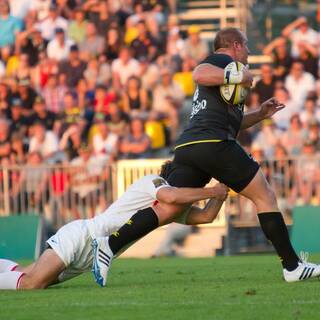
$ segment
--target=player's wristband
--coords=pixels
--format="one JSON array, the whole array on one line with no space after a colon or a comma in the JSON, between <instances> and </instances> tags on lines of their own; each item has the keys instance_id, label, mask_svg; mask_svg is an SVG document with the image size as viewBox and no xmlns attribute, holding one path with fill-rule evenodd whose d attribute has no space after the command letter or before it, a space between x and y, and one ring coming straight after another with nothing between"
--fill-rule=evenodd
<instances>
[{"instance_id":1,"label":"player's wristband","mask_svg":"<svg viewBox=\"0 0 320 320\"><path fill-rule=\"evenodd\" d=\"M230 69L224 69L224 84L238 84L242 82L243 78L243 71L239 71L231 72Z\"/></svg>"}]
</instances>

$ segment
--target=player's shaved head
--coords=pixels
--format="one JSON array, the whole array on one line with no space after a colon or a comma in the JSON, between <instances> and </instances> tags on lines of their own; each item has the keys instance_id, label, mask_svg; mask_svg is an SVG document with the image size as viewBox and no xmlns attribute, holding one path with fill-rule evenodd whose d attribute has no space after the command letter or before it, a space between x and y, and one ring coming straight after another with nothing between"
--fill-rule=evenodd
<instances>
[{"instance_id":1,"label":"player's shaved head","mask_svg":"<svg viewBox=\"0 0 320 320\"><path fill-rule=\"evenodd\" d=\"M219 49L224 48L228 48L232 47L233 43L236 42L243 44L244 40L244 36L242 32L238 29L234 28L227 28L223 29L218 32L214 41L214 50L216 51Z\"/></svg>"}]
</instances>

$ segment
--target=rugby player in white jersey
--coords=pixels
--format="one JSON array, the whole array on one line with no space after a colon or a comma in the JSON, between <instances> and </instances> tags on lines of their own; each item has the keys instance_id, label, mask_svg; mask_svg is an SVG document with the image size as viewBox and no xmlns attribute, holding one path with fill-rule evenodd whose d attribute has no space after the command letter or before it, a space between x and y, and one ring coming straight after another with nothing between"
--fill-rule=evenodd
<instances>
[{"instance_id":1,"label":"rugby player in white jersey","mask_svg":"<svg viewBox=\"0 0 320 320\"><path fill-rule=\"evenodd\" d=\"M123 195L104 212L91 219L73 221L64 226L53 236L47 241L48 247L36 262L26 267L19 266L16 262L0 258L0 289L43 289L49 286L72 278L91 270L94 262L94 251L91 243L96 243L96 239L105 239L127 222L137 212L143 210L154 210L159 220L158 224L163 225L173 220L167 220L175 212L181 212L180 217L175 221L180 223L191 224L210 223L215 219L228 193L228 188L221 183L209 188L178 188L172 187L161 177L157 175L147 175L130 186ZM100 268L93 270L99 285L105 286L107 270L102 270L104 277L98 277ZM211 199L203 210L193 206L189 207L191 203L209 198ZM94 249L98 250L97 244ZM98 258L98 251L95 254Z\"/></svg>"}]
</instances>

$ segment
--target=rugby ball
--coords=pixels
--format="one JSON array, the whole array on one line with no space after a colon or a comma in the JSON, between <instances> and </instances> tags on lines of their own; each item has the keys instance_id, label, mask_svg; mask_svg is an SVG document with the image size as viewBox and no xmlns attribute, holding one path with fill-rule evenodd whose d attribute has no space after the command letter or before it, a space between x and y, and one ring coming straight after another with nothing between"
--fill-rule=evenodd
<instances>
[{"instance_id":1,"label":"rugby ball","mask_svg":"<svg viewBox=\"0 0 320 320\"><path fill-rule=\"evenodd\" d=\"M245 87L240 84L226 84L220 86L220 94L225 102L232 105L235 105L243 103L249 91L249 88ZM245 67L241 62L230 62L225 68L225 70L229 71L230 73L234 73L238 71L242 71Z\"/></svg>"}]
</instances>

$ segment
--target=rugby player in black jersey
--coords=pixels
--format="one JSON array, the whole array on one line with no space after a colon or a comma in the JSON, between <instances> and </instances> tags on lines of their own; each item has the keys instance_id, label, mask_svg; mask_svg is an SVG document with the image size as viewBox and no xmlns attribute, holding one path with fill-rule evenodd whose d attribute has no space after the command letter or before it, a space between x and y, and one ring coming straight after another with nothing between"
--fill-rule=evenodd
<instances>
[{"instance_id":1,"label":"rugby player in black jersey","mask_svg":"<svg viewBox=\"0 0 320 320\"><path fill-rule=\"evenodd\" d=\"M173 163L169 174L166 178L170 185L178 187L203 187L212 177L228 186L235 191L253 201L256 206L260 223L263 231L274 247L282 262L284 279L289 282L303 280L320 275L320 265L312 264L300 260L291 245L287 229L277 203L276 197L274 192L266 180L257 162L243 150L236 140L239 130L249 128L264 119L268 118L285 107L274 98L267 100L256 110L244 113L243 104L235 105L227 104L220 95L219 87L224 84L240 84L250 87L253 79L252 75L248 69L234 73L227 72L223 69L232 61L239 61L246 65L249 52L247 44L247 37L240 30L233 28L227 28L218 32L214 41L215 52L209 56L196 67L193 73L193 78L197 85L193 100L193 107L190 118L190 123L177 141ZM115 253L122 247L151 231L157 227L156 216L150 213L148 222L146 216L140 217L138 214L131 219L131 225L120 228L116 235L110 236L109 243L111 251Z\"/></svg>"}]
</instances>

